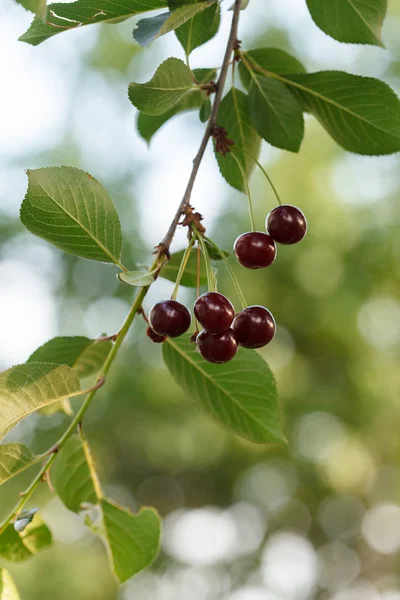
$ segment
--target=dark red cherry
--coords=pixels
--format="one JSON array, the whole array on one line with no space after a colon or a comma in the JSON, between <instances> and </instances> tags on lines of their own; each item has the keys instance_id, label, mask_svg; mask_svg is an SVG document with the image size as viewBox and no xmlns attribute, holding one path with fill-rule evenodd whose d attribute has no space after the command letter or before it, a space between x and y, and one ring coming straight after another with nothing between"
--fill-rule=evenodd
<instances>
[{"instance_id":1,"label":"dark red cherry","mask_svg":"<svg viewBox=\"0 0 400 600\"><path fill-rule=\"evenodd\" d=\"M151 340L155 343L161 343L165 341L167 337L167 336L164 335L164 336L158 334L153 330L149 327L148 327L146 331L146 333L150 340Z\"/></svg>"},{"instance_id":2,"label":"dark red cherry","mask_svg":"<svg viewBox=\"0 0 400 600\"><path fill-rule=\"evenodd\" d=\"M268 267L274 262L276 255L276 246L274 241L270 235L262 232L249 232L243 234L236 239L234 246L234 251L238 261L242 266L248 269L258 269Z\"/></svg>"},{"instance_id":3,"label":"dark red cherry","mask_svg":"<svg viewBox=\"0 0 400 600\"><path fill-rule=\"evenodd\" d=\"M237 344L234 333L232 329L229 329L221 334L214 334L204 330L198 335L196 340L197 348L203 358L210 363L220 364L228 362L233 359L237 351Z\"/></svg>"},{"instance_id":4,"label":"dark red cherry","mask_svg":"<svg viewBox=\"0 0 400 600\"><path fill-rule=\"evenodd\" d=\"M270 212L266 219L266 229L270 236L277 242L283 244L293 244L302 240L307 231L307 223L306 218L302 211L296 207L291 205L281 205Z\"/></svg>"},{"instance_id":5,"label":"dark red cherry","mask_svg":"<svg viewBox=\"0 0 400 600\"><path fill-rule=\"evenodd\" d=\"M235 313L234 308L229 299L217 292L207 292L199 297L194 304L194 312L196 317L199 322L208 332L215 333L222 333L230 328Z\"/></svg>"},{"instance_id":6,"label":"dark red cherry","mask_svg":"<svg viewBox=\"0 0 400 600\"><path fill-rule=\"evenodd\" d=\"M186 306L174 300L168 300L157 303L153 306L149 314L149 325L154 332L161 336L166 336L174 338L178 337L184 333L189 329L191 322L191 316L190 312Z\"/></svg>"},{"instance_id":7,"label":"dark red cherry","mask_svg":"<svg viewBox=\"0 0 400 600\"><path fill-rule=\"evenodd\" d=\"M274 337L276 328L275 321L271 313L265 307L259 306L250 306L236 315L232 326L237 341L239 345L245 348L260 348L268 344Z\"/></svg>"}]
</instances>

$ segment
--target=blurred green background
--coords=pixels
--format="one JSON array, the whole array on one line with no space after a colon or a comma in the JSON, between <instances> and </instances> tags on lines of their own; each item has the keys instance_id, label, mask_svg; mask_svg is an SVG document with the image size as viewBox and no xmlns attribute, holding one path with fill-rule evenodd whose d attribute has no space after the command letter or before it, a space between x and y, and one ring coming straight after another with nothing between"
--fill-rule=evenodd
<instances>
[{"instance_id":1,"label":"blurred green background","mask_svg":"<svg viewBox=\"0 0 400 600\"><path fill-rule=\"evenodd\" d=\"M400 369L400 203L399 156L372 158L346 154L307 116L305 141L298 156L265 146L261 157L284 201L298 205L307 215L310 233L298 247L280 247L273 267L258 273L235 267L249 303L264 304L274 313L278 326L276 338L262 353L277 377L288 447L261 447L239 440L198 412L162 366L161 349L146 339L144 323L138 319L105 388L101 390L85 421L107 495L131 508L153 504L165 518L162 552L155 566L117 590L102 544L44 486L33 499L52 529L56 542L52 549L23 564L8 565L24 600L303 600L400 600ZM169 55L182 57L182 51L171 34L144 51L131 41L132 21L112 26L94 26L55 37L36 48L15 41L31 22L28 14L8 0L2 0L0 31L4 45L0 74L3 85L0 130L0 367L23 362L38 345L55 335L95 335L114 332L123 319L132 297L131 289L116 282L115 268L66 256L23 230L17 214L26 188L25 168L67 164L88 170L105 185L120 212L124 233L124 264L149 264L152 250L165 231L182 194L203 127L194 113L175 118L157 134L149 150L135 131L135 110L127 99L128 82L148 80L158 64ZM336 68L382 78L400 92L400 5L391 0L383 36L387 49L346 46L328 38L311 22L304 0L252 0L242 19L240 34L244 49L267 44L295 53L309 70ZM210 236L229 251L236 237L249 228L246 199L221 180L209 147L192 200L204 217ZM58 415L29 417L8 438L26 442L34 451L45 451L65 428L68 418ZM219 66L230 19L227 4L219 37L193 53L193 66ZM259 172L251 181L259 229L276 200ZM30 471L1 488L0 516L4 516L34 474ZM171 293L172 284L159 279L146 300L146 309ZM237 300L223 268L218 276L222 292ZM190 305L194 295L186 288L179 297ZM182 231L173 249L185 246Z\"/></svg>"}]
</instances>

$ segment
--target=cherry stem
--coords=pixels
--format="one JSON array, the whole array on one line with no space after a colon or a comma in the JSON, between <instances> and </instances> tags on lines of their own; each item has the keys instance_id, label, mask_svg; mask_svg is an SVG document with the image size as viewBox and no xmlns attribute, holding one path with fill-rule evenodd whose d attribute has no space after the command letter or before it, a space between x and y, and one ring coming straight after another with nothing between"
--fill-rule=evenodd
<instances>
[{"instance_id":1,"label":"cherry stem","mask_svg":"<svg viewBox=\"0 0 400 600\"><path fill-rule=\"evenodd\" d=\"M178 272L176 280L174 289L171 296L171 300L176 300L178 293L181 280L188 262L192 248L196 240L193 236L186 249L181 262Z\"/></svg>"},{"instance_id":2,"label":"cherry stem","mask_svg":"<svg viewBox=\"0 0 400 600\"><path fill-rule=\"evenodd\" d=\"M212 271L212 267L210 259L207 248L202 235L194 228L195 235L197 238L201 248L203 255L205 263L206 268L208 291L217 291L216 281Z\"/></svg>"},{"instance_id":3,"label":"cherry stem","mask_svg":"<svg viewBox=\"0 0 400 600\"><path fill-rule=\"evenodd\" d=\"M224 253L217 245L214 241L207 237L205 237L205 240L211 243L215 248L219 254L227 269L231 278L235 288L243 309L247 308L248 305L245 298L235 274L227 258Z\"/></svg>"},{"instance_id":4,"label":"cherry stem","mask_svg":"<svg viewBox=\"0 0 400 600\"><path fill-rule=\"evenodd\" d=\"M254 212L249 183L244 169L240 161L235 154L232 151L231 154L236 162L241 173L245 185L246 193L248 198L250 217L251 228L253 232L256 231L255 222Z\"/></svg>"},{"instance_id":5,"label":"cherry stem","mask_svg":"<svg viewBox=\"0 0 400 600\"><path fill-rule=\"evenodd\" d=\"M279 205L282 205L282 203L279 195L276 188L266 170L265 169L257 159L249 152L243 148L239 146L234 146L237 148L242 152L246 154L255 162L262 172L266 178L275 195Z\"/></svg>"}]
</instances>

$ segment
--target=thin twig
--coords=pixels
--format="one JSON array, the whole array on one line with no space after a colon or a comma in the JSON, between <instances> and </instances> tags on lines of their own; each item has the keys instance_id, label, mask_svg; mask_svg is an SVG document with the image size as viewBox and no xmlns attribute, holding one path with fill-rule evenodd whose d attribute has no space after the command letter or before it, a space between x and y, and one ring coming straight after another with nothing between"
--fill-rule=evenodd
<instances>
[{"instance_id":1,"label":"thin twig","mask_svg":"<svg viewBox=\"0 0 400 600\"><path fill-rule=\"evenodd\" d=\"M176 213L166 234L160 243L160 247L168 250L171 244L181 217L185 209L189 204L195 181L209 140L212 134L213 127L216 125L218 115L231 58L237 38L238 25L241 6L241 0L235 0L234 8L230 33L228 40L224 58L221 69L220 75L216 84L216 92L211 114L207 124L199 150L194 160L191 174L183 197L180 203Z\"/></svg>"}]
</instances>

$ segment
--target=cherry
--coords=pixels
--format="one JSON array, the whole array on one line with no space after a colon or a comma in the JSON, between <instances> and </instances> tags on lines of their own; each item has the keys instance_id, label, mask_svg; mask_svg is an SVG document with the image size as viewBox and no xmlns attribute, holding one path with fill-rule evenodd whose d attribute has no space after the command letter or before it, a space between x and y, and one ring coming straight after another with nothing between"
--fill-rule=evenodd
<instances>
[{"instance_id":1,"label":"cherry","mask_svg":"<svg viewBox=\"0 0 400 600\"><path fill-rule=\"evenodd\" d=\"M238 346L232 329L229 329L220 334L214 334L204 330L196 337L197 348L203 358L210 363L220 364L228 362L233 359L236 354Z\"/></svg>"},{"instance_id":2,"label":"cherry","mask_svg":"<svg viewBox=\"0 0 400 600\"><path fill-rule=\"evenodd\" d=\"M269 213L266 219L266 229L270 236L277 242L283 244L293 244L302 240L307 231L307 223L306 218L302 211L296 207L291 205L280 205Z\"/></svg>"},{"instance_id":3,"label":"cherry","mask_svg":"<svg viewBox=\"0 0 400 600\"><path fill-rule=\"evenodd\" d=\"M168 336L173 338L178 337L184 333L189 329L191 322L191 315L186 306L174 300L166 300L155 304L152 308L149 314L149 325L154 332L161 336Z\"/></svg>"},{"instance_id":4,"label":"cherry","mask_svg":"<svg viewBox=\"0 0 400 600\"><path fill-rule=\"evenodd\" d=\"M148 327L146 331L146 333L150 340L151 340L155 343L161 343L165 341L167 336L164 335L164 336L157 334L153 329L152 331L151 327Z\"/></svg>"},{"instance_id":5,"label":"cherry","mask_svg":"<svg viewBox=\"0 0 400 600\"><path fill-rule=\"evenodd\" d=\"M234 308L229 299L217 292L208 292L201 295L196 301L194 305L194 312L197 319L200 323L208 332L216 334L222 333L230 327L235 314Z\"/></svg>"},{"instance_id":6,"label":"cherry","mask_svg":"<svg viewBox=\"0 0 400 600\"><path fill-rule=\"evenodd\" d=\"M249 232L243 234L236 239L234 246L234 251L238 261L242 266L248 269L258 269L268 267L274 262L276 255L276 246L274 241L270 235L262 232Z\"/></svg>"},{"instance_id":7,"label":"cherry","mask_svg":"<svg viewBox=\"0 0 400 600\"><path fill-rule=\"evenodd\" d=\"M259 348L268 344L274 337L276 328L275 321L271 313L265 307L259 306L250 306L236 315L232 327L234 331L236 339L239 345L245 348Z\"/></svg>"}]
</instances>

